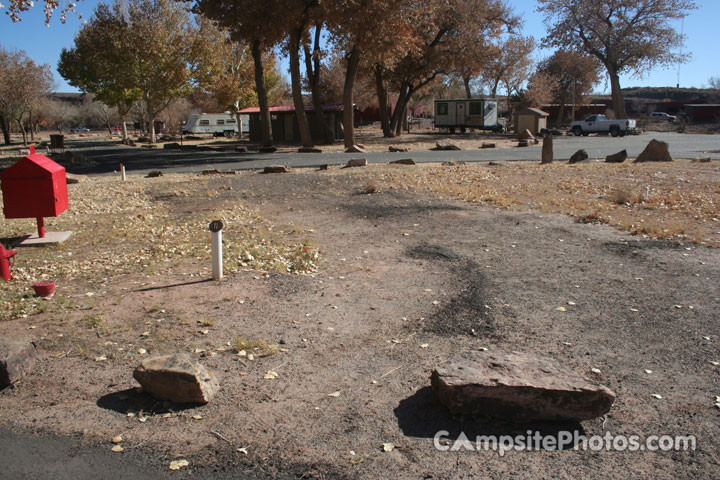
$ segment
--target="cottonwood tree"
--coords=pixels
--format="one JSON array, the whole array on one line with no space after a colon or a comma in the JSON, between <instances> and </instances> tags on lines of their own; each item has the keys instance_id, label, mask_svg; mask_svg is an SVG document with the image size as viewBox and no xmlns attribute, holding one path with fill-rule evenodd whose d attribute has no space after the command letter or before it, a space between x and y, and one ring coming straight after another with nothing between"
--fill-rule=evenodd
<instances>
[{"instance_id":1,"label":"cottonwood tree","mask_svg":"<svg viewBox=\"0 0 720 480\"><path fill-rule=\"evenodd\" d=\"M135 52L127 43L132 39L130 25L124 21L124 12L121 4L116 2L113 7L101 3L97 6L91 19L75 36L73 49L62 49L58 66L58 72L71 85L94 96L94 99L116 109L122 125L122 139L127 142L127 134L125 119L133 105L142 98L143 93L138 86Z\"/></svg>"},{"instance_id":2,"label":"cottonwood tree","mask_svg":"<svg viewBox=\"0 0 720 480\"><path fill-rule=\"evenodd\" d=\"M676 31L671 22L686 17L689 11L697 7L693 0L539 0L538 11L544 14L548 32L543 41L544 46L572 49L581 49L596 58L604 65L610 80L614 113L620 118L626 118L626 112L619 77L620 73L640 74L658 66L664 66L687 61L688 56L677 51L683 44L684 37Z\"/></svg>"},{"instance_id":3,"label":"cottonwood tree","mask_svg":"<svg viewBox=\"0 0 720 480\"><path fill-rule=\"evenodd\" d=\"M537 72L530 83L538 84L542 77L547 78L548 82L550 98L553 102L560 105L557 116L554 120L556 125L560 125L564 121L566 104L571 104L571 121L575 121L575 113L577 105L582 105L600 79L601 68L596 59L584 53L573 51L558 50L550 57L540 62L537 68Z\"/></svg>"},{"instance_id":4,"label":"cottonwood tree","mask_svg":"<svg viewBox=\"0 0 720 480\"><path fill-rule=\"evenodd\" d=\"M325 5L327 11L328 27L334 47L344 55L346 69L343 87L343 128L345 148L351 148L355 145L354 128L354 89L356 77L361 65L362 56L366 56L370 63L384 54L390 56L398 49L408 48L414 50L415 46L405 40L414 38L411 32L413 25L411 14L419 15L426 10L421 2L410 2L399 0L329 0Z\"/></svg>"},{"instance_id":5,"label":"cottonwood tree","mask_svg":"<svg viewBox=\"0 0 720 480\"><path fill-rule=\"evenodd\" d=\"M38 65L23 51L9 51L0 47L0 129L2 129L5 144L9 145L11 141L11 125L17 125L23 137L23 143L27 146L27 137L24 122L38 104L40 100L49 94L53 86L53 80L49 65Z\"/></svg>"},{"instance_id":6,"label":"cottonwood tree","mask_svg":"<svg viewBox=\"0 0 720 480\"><path fill-rule=\"evenodd\" d=\"M390 131L395 134L400 134L406 108L413 94L428 85L440 76L449 74L458 69L458 62L462 62L464 52L468 44L474 42L490 44L509 28L514 27L518 21L504 0L432 0L424 4L426 8L419 17L413 18L414 37L418 39L420 47L409 51L398 63L390 75L390 81L398 89L398 100L391 120Z\"/></svg>"},{"instance_id":7,"label":"cottonwood tree","mask_svg":"<svg viewBox=\"0 0 720 480\"><path fill-rule=\"evenodd\" d=\"M268 93L265 82L265 65L263 57L284 39L284 32L281 24L272 20L281 17L284 13L278 9L281 0L267 0L260 2L253 0L194 0L183 0L189 2L194 3L193 10L216 22L223 28L228 30L233 40L249 44L254 66L254 78L260 113L260 122L262 142L264 147L272 146L273 140L268 98Z\"/></svg>"},{"instance_id":8,"label":"cottonwood tree","mask_svg":"<svg viewBox=\"0 0 720 480\"><path fill-rule=\"evenodd\" d=\"M122 116L137 101L143 102L150 130L150 142L156 142L154 123L156 116L174 100L188 95L198 85L215 77L219 70L214 42L220 34L210 22L197 23L184 6L171 0L118 0L110 7L101 4L96 8L95 15L76 37L75 48L61 52L59 71L68 82L84 91L94 93L100 99L117 108Z\"/></svg>"}]
</instances>

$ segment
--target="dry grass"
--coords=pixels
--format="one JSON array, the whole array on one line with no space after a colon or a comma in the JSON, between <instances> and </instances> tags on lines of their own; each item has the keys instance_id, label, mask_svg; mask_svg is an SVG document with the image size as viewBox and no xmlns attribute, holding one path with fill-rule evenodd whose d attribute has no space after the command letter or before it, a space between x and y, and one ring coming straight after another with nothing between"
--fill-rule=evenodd
<instances>
[{"instance_id":1,"label":"dry grass","mask_svg":"<svg viewBox=\"0 0 720 480\"><path fill-rule=\"evenodd\" d=\"M15 280L0 288L0 320L32 314L48 308L72 309L72 302L46 302L33 296L31 283L39 280L52 279L63 285L66 292L71 284L75 295L91 297L104 289L112 278L129 273L145 275L190 270L192 276L209 276L210 241L207 226L211 219L221 219L224 224L224 266L227 273L248 270L266 272L309 273L315 270L320 251L309 240L292 238L233 196L232 186L223 179L211 179L190 175L166 175L157 179L132 178L123 183L117 178L104 177L69 186L70 208L58 217L46 219L46 228L50 231L73 230L73 236L63 244L41 248L19 249L11 270ZM20 236L35 229L34 220L8 220L0 217L0 231L8 238Z\"/></svg>"},{"instance_id":2,"label":"dry grass","mask_svg":"<svg viewBox=\"0 0 720 480\"><path fill-rule=\"evenodd\" d=\"M270 343L267 339L263 338L250 339L243 336L238 336L235 340L235 347L237 352L245 351L246 353L255 355L260 357L265 356L271 356L279 353L280 349L278 345Z\"/></svg>"},{"instance_id":3,"label":"dry grass","mask_svg":"<svg viewBox=\"0 0 720 480\"><path fill-rule=\"evenodd\" d=\"M520 162L497 166L474 164L446 166L420 166L407 171L378 166L357 174L366 182L377 182L383 190L391 189L415 191L427 191L472 202L484 203L511 210L532 210L572 215L584 223L604 223L652 238L688 241L720 248L720 185L717 181L720 166L717 162L697 163L682 160L663 164L629 164L615 165L596 163L576 165L560 164L542 165Z\"/></svg>"}]
</instances>

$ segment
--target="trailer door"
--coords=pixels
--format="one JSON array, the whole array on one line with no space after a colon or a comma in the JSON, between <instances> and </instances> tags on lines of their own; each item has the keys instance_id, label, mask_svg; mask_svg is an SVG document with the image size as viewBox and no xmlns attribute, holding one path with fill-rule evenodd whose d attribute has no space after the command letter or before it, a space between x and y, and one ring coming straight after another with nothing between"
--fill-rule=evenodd
<instances>
[{"instance_id":1,"label":"trailer door","mask_svg":"<svg viewBox=\"0 0 720 480\"><path fill-rule=\"evenodd\" d=\"M465 102L455 102L456 108L456 115L455 124L459 126L464 126L466 121L465 114L466 116L465 106Z\"/></svg>"}]
</instances>

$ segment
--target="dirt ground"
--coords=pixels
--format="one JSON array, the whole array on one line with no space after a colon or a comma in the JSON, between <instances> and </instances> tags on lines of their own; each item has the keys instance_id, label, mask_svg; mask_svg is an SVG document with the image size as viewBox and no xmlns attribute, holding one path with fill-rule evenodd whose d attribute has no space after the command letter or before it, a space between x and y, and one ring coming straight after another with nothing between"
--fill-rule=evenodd
<instances>
[{"instance_id":1,"label":"dirt ground","mask_svg":"<svg viewBox=\"0 0 720 480\"><path fill-rule=\"evenodd\" d=\"M238 219L254 218L268 229L249 247L236 237L261 230L250 224L227 232L226 240L262 251L297 246L319 249L318 259L291 274L266 263L249 265L246 251L232 258L245 263L220 282L206 281L209 264L206 249L195 245L190 254L146 265L135 254L143 238L126 247L136 264L118 264L113 276L101 257L96 264L101 276L81 275L58 283L58 293L39 314L21 313L0 322L0 336L29 336L37 342L39 361L27 379L0 392L0 426L13 430L79 436L85 443L111 448L110 438L122 434L125 454L138 453L167 466L172 459L187 459L190 465L177 475L191 475L215 464L217 478L247 469L272 477L331 478L717 478L720 471L720 411L712 405L720 390L720 322L720 250L684 239L656 240L601 224L580 224L573 217L524 206L516 211L460 199L457 194L431 187L409 186L406 167L303 171L280 175L243 174L202 179L204 195L171 195L154 182L168 182L170 191L185 191L189 176L137 179L131 190L141 208L146 194L158 201L157 220L167 219L172 206L192 222L239 207ZM581 424L507 425L453 417L435 400L428 382L432 369L455 353L478 348L513 350L549 356L616 391L617 399L608 416ZM696 451L663 452L555 451L511 452L440 452L432 445L435 432L446 429L451 440L459 435L522 434L531 429L550 433L568 429L591 435L695 435ZM192 408L156 402L137 390L131 372L146 356L179 351L190 353L217 375L222 387L210 405ZM62 261L78 244L53 249L49 263ZM111 196L123 196L119 186L92 182ZM238 336L250 345L242 357L236 350ZM89 233L77 232L76 242L87 241ZM115 240L105 234L94 248ZM80 227L92 233L95 223L91 221ZM118 216L136 216L132 209Z\"/></svg>"}]
</instances>

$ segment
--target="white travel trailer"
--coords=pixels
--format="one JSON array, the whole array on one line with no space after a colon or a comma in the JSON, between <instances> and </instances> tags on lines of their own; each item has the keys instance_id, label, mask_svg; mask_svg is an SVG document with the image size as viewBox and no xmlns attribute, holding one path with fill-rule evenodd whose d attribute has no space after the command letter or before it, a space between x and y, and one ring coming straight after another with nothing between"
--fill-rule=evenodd
<instances>
[{"instance_id":1,"label":"white travel trailer","mask_svg":"<svg viewBox=\"0 0 720 480\"><path fill-rule=\"evenodd\" d=\"M192 114L189 117L183 128L183 134L211 134L214 136L219 136L232 137L237 135L238 131L237 115L229 112L218 114L208 114L204 113ZM240 115L240 129L241 133L249 133L249 121L247 115Z\"/></svg>"},{"instance_id":2,"label":"white travel trailer","mask_svg":"<svg viewBox=\"0 0 720 480\"><path fill-rule=\"evenodd\" d=\"M467 128L472 128L498 131L502 131L503 127L498 121L498 100L493 98L475 98L473 99L451 99L435 100L435 127L449 129L450 133L455 133L456 129L465 132Z\"/></svg>"}]
</instances>

